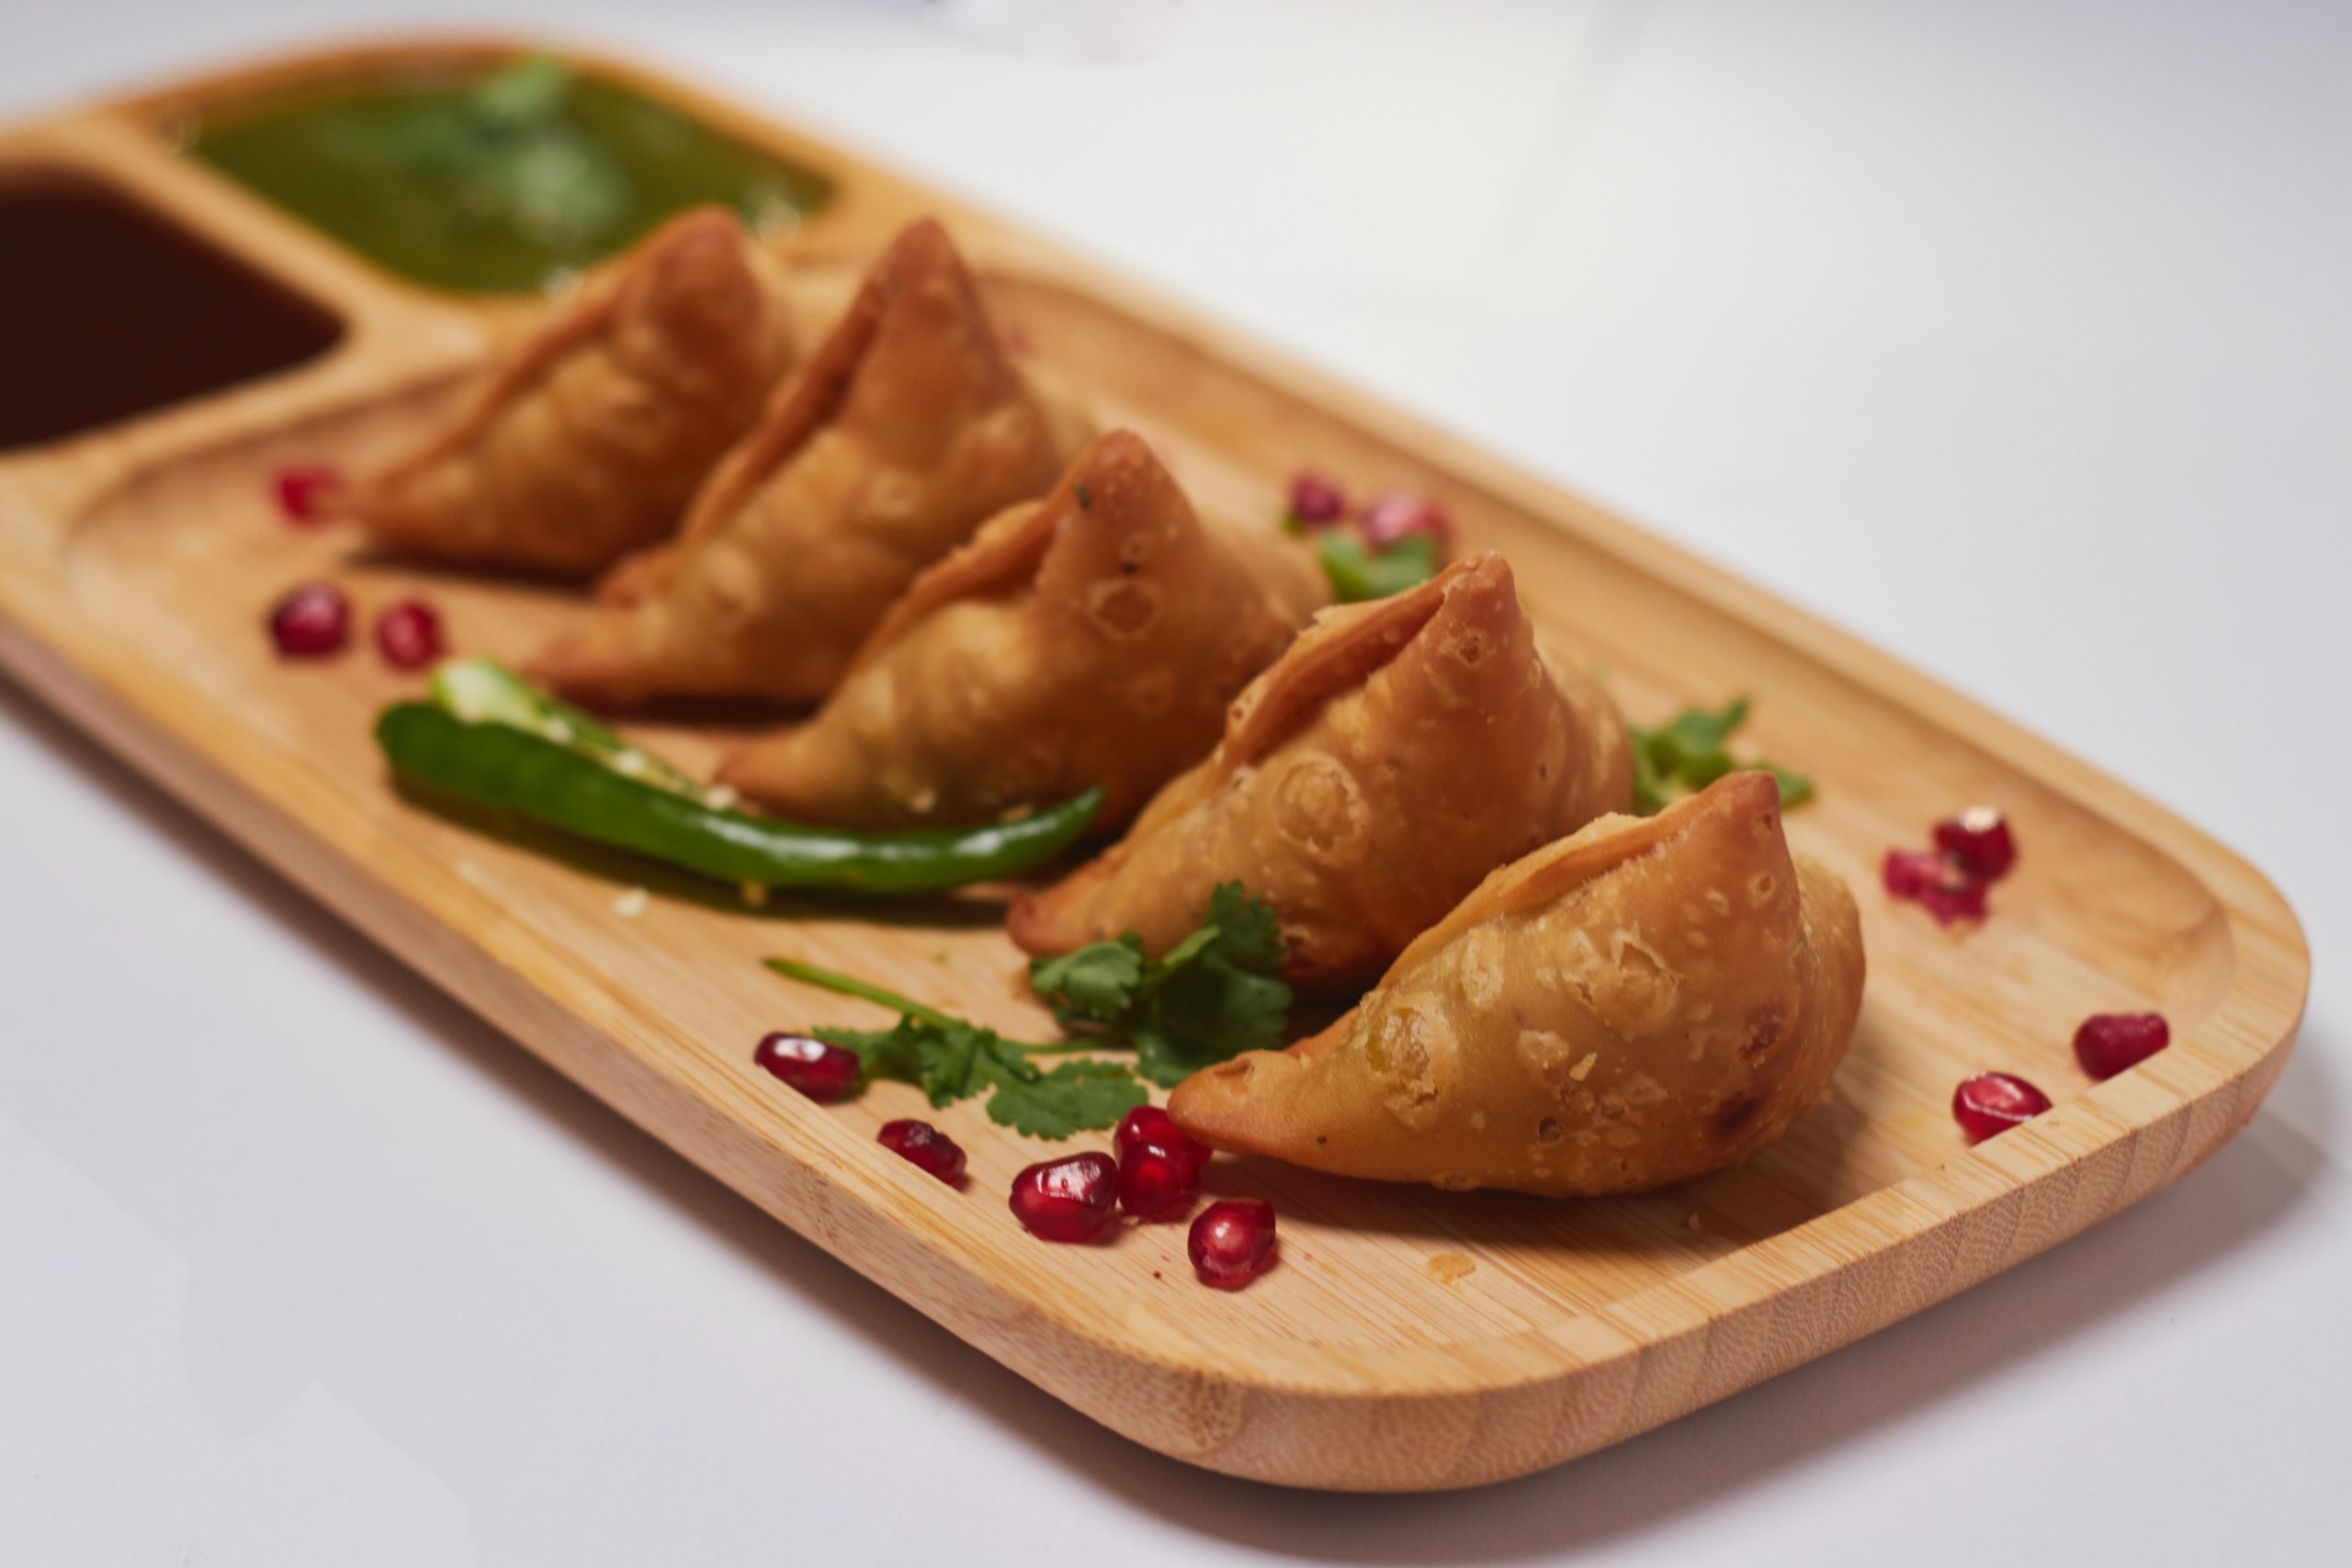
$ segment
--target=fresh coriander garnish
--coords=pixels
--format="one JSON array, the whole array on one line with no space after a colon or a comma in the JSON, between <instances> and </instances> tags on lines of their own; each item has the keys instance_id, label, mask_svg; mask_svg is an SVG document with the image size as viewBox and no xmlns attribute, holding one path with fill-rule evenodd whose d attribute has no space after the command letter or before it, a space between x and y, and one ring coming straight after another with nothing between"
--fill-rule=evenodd
<instances>
[{"instance_id":1,"label":"fresh coriander garnish","mask_svg":"<svg viewBox=\"0 0 2352 1568\"><path fill-rule=\"evenodd\" d=\"M1149 958L1133 933L1032 964L1032 985L1065 1026L1082 1026L1089 1033L1052 1044L1015 1041L883 987L814 964L775 957L765 965L790 978L892 1009L901 1015L894 1025L871 1031L824 1025L807 1032L858 1055L864 1077L914 1083L940 1108L987 1092L990 1118L1026 1135L1059 1140L1080 1131L1107 1128L1148 1098L1136 1074L1170 1088L1193 1072L1249 1050L1279 1047L1293 993L1278 976L1284 948L1272 912L1236 882L1214 889L1208 922L1160 959ZM1076 1059L1042 1068L1035 1058L1094 1053L1131 1042L1136 1064Z\"/></svg>"},{"instance_id":2,"label":"fresh coriander garnish","mask_svg":"<svg viewBox=\"0 0 2352 1568\"><path fill-rule=\"evenodd\" d=\"M1358 603L1385 598L1434 577L1441 567L1437 539L1425 535L1410 536L1384 550L1374 552L1351 535L1334 531L1323 535L1317 545L1319 560L1339 603Z\"/></svg>"},{"instance_id":3,"label":"fresh coriander garnish","mask_svg":"<svg viewBox=\"0 0 2352 1568\"><path fill-rule=\"evenodd\" d=\"M1137 1073L1169 1088L1194 1071L1247 1051L1279 1047L1293 994L1279 977L1284 949L1277 922L1268 906L1249 897L1240 883L1229 882L1213 890L1208 922L1160 958L1149 958L1134 932L1031 964L1032 986L1065 1026L1085 1025L1134 1042Z\"/></svg>"},{"instance_id":4,"label":"fresh coriander garnish","mask_svg":"<svg viewBox=\"0 0 2352 1568\"><path fill-rule=\"evenodd\" d=\"M810 1035L857 1054L865 1078L890 1078L920 1086L936 1108L987 1093L989 1118L1026 1136L1062 1140L1080 1131L1107 1129L1148 1097L1125 1064L1079 1059L1042 1069L1032 1057L1094 1051L1093 1040L1044 1045L1006 1040L992 1030L961 1020L881 987L815 965L773 957L765 964L788 977L899 1010L896 1024L874 1031L831 1026L810 1029Z\"/></svg>"},{"instance_id":5,"label":"fresh coriander garnish","mask_svg":"<svg viewBox=\"0 0 2352 1568\"><path fill-rule=\"evenodd\" d=\"M1744 767L1761 768L1775 777L1783 807L1793 807L1812 799L1816 792L1810 779L1766 761L1736 761L1727 749L1731 737L1744 724L1751 708L1747 697L1737 697L1718 711L1687 706L1666 725L1654 730L1628 724L1634 763L1635 809L1644 816L1657 812L1677 796L1704 788L1729 773Z\"/></svg>"}]
</instances>

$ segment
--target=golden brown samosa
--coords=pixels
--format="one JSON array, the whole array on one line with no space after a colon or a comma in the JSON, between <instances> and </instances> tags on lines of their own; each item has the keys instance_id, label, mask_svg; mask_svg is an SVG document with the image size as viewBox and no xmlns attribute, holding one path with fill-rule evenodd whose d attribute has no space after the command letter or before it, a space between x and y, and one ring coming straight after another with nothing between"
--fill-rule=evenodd
<instances>
[{"instance_id":1,"label":"golden brown samosa","mask_svg":"<svg viewBox=\"0 0 2352 1568\"><path fill-rule=\"evenodd\" d=\"M1302 618L1283 604L1322 575L1271 532L1251 538L1202 523L1175 480L1139 437L1123 429L1105 435L1082 455L1045 501L1020 504L994 517L973 541L926 570L885 617L826 705L807 723L748 748L721 771L723 782L795 818L865 828L978 824L1102 787L1096 828L1123 827L1158 787L1215 747L1227 703L1291 641ZM1261 567L1286 576L1279 591L1261 576Z\"/></svg>"},{"instance_id":2,"label":"golden brown samosa","mask_svg":"<svg viewBox=\"0 0 2352 1568\"><path fill-rule=\"evenodd\" d=\"M707 473L752 423L794 356L794 312L780 265L725 209L707 206L664 223L492 368L464 411L417 449L357 484L340 506L385 544L401 552L459 563L584 575L671 534Z\"/></svg>"},{"instance_id":3,"label":"golden brown samosa","mask_svg":"<svg viewBox=\"0 0 2352 1568\"><path fill-rule=\"evenodd\" d=\"M1554 671L1539 654L1507 564L1490 552L1459 561L1434 579L1381 602L1328 611L1234 703L1223 739L1209 759L1162 789L1120 843L1052 888L1014 902L1008 925L1014 942L1032 953L1057 953L1134 931L1154 954L1167 951L1203 923L1216 886L1235 879L1272 907L1287 942L1286 976L1307 989L1363 985L1495 868L1630 802L1631 759L1623 726L1606 694L1580 671Z\"/></svg>"},{"instance_id":4,"label":"golden brown samosa","mask_svg":"<svg viewBox=\"0 0 2352 1568\"><path fill-rule=\"evenodd\" d=\"M752 696L801 704L829 693L887 610L922 570L967 540L996 511L1046 493L1062 467L1058 423L1006 356L963 263L939 224L923 220L902 232L871 271L844 317L697 494L680 536L652 555L623 563L599 590L604 603L586 622L541 655L535 672L568 694L623 703L658 695Z\"/></svg>"},{"instance_id":5,"label":"golden brown samosa","mask_svg":"<svg viewBox=\"0 0 2352 1568\"><path fill-rule=\"evenodd\" d=\"M1858 1015L1865 967L1855 900L1834 874L1788 852L1771 775L1738 772L1646 820L1611 816L1493 874L1442 922L1416 941L1356 1009L1321 1033L1283 1052L1252 1052L1196 1074L1177 1088L1168 1108L1180 1126L1212 1145L1348 1176L1564 1196L1628 1193L1696 1177L1754 1156L1816 1101L1849 1047Z\"/></svg>"}]
</instances>

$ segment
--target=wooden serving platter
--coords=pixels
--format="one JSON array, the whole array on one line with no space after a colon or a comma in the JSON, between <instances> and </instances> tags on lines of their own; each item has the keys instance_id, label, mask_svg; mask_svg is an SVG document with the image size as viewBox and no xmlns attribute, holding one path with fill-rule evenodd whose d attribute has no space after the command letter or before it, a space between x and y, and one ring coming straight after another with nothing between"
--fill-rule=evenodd
<instances>
[{"instance_id":1,"label":"wooden serving platter","mask_svg":"<svg viewBox=\"0 0 2352 1568\"><path fill-rule=\"evenodd\" d=\"M1272 1198L1284 1227L1282 1266L1236 1296L1196 1286L1176 1226L1129 1229L1105 1247L1047 1247L1013 1224L1001 1194L1039 1150L962 1105L935 1117L972 1153L969 1187L954 1192L875 1145L876 1126L919 1105L902 1085L824 1109L783 1090L750 1059L764 1030L879 1014L778 980L757 961L782 953L867 975L1012 1031L1041 1027L989 896L886 912L781 900L760 912L616 858L492 834L401 798L368 739L376 710L415 688L363 650L319 666L277 663L260 630L264 609L292 582L331 574L366 612L422 583L463 649L519 658L575 605L564 592L413 570L367 556L347 534L288 530L274 514L266 477L285 461L366 462L429 419L517 313L407 288L175 152L163 131L180 112L319 73L471 57L494 47L432 42L297 59L71 114L0 136L0 180L31 166L92 174L335 310L348 328L339 347L301 369L79 439L0 457L0 663L374 939L721 1180L992 1356L1121 1434L1196 1465L1296 1485L1383 1491L1462 1486L1536 1470L1625 1438L1895 1322L2083 1229L2196 1166L2248 1119L2285 1063L2307 990L2308 961L2292 912L2256 871L2188 823L1933 682L1611 516L846 153L609 62L594 66L834 178L841 195L804 232L810 251L861 255L913 214L940 213L977 259L996 310L1041 360L1163 447L1198 498L1236 516L1270 517L1297 465L1441 498L1472 546L1501 548L1557 649L1601 668L1631 716L1753 693L1752 744L1818 778L1822 798L1788 818L1792 840L1846 876L1860 898L1871 973L1857 1042L1826 1101L1750 1166L1644 1199L1572 1203L1356 1184L1258 1162L1218 1162L1212 1189ZM1877 859L1958 807L1983 800L2008 812L2026 853L1982 928L1947 931L1877 891ZM1946 1109L1955 1081L1986 1066L2023 1072L2060 1100L2055 1111L1977 1148L1963 1147ZM2120 1008L2166 1012L2177 1043L2144 1066L2094 1087L2073 1066L2066 1042L2080 1017ZM693 765L713 754L712 734L668 726L644 734Z\"/></svg>"}]
</instances>

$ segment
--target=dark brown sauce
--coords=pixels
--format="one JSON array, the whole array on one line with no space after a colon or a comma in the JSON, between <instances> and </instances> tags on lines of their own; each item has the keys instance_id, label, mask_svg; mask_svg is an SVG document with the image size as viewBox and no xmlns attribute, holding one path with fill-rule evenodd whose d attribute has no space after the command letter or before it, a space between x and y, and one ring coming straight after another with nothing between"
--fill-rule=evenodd
<instances>
[{"instance_id":1,"label":"dark brown sauce","mask_svg":"<svg viewBox=\"0 0 2352 1568\"><path fill-rule=\"evenodd\" d=\"M51 442L298 366L324 353L344 334L340 319L98 180L60 169L0 169L0 452Z\"/></svg>"}]
</instances>

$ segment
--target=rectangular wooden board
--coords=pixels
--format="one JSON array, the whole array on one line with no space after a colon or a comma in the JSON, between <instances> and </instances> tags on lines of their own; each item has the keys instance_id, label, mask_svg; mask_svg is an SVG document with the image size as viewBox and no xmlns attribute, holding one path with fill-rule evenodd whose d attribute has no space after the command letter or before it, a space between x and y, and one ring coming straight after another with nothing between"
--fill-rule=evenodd
<instances>
[{"instance_id":1,"label":"rectangular wooden board","mask_svg":"<svg viewBox=\"0 0 2352 1568\"><path fill-rule=\"evenodd\" d=\"M607 61L597 65L833 176L842 195L802 235L809 257L856 258L916 213L941 214L972 254L1001 316L1110 420L1143 429L1205 505L1267 519L1298 465L1439 497L1473 547L1502 549L1555 649L1600 668L1636 720L1748 692L1754 745L1818 778L1821 799L1788 817L1792 840L1849 879L1861 901L1871 974L1856 1045L1826 1102L1747 1167L1643 1199L1571 1203L1356 1184L1260 1163L1218 1163L1214 1190L1271 1197L1283 1215L1282 1266L1234 1296L1193 1282L1178 1226L1130 1229L1107 1247L1046 1247L1013 1224L1001 1194L1039 1150L962 1105L936 1117L973 1155L969 1187L955 1192L876 1146L876 1125L921 1106L903 1085L820 1109L754 1069L751 1046L766 1029L880 1016L763 972L763 955L794 954L873 976L1011 1031L1044 1028L988 896L891 914L781 899L762 912L611 857L485 833L400 796L368 739L376 710L416 687L366 653L298 669L276 661L260 629L266 606L298 580L332 575L365 612L419 588L445 610L457 649L520 658L576 605L565 592L416 571L369 557L343 531L296 532L276 517L266 477L285 461L361 463L411 437L518 315L406 288L171 150L168 129L186 110L320 73L472 55L488 45L427 43L311 56L74 113L0 136L0 177L31 165L88 170L333 307L350 328L330 356L288 375L51 447L0 457L0 663L355 925L696 1164L992 1356L1121 1434L1193 1464L1292 1484L1384 1492L1467 1485L1546 1467L1645 1429L1915 1313L2093 1224L2195 1166L2247 1120L2285 1062L2307 988L2308 961L2293 915L2260 875L2192 826L1935 682L1618 519L849 154ZM1982 928L1944 931L1877 892L1878 856L1973 801L2005 808L2026 851ZM2052 1113L1975 1149L1962 1146L1946 1109L1955 1081L1986 1066L2023 1072L2060 1100ZM2066 1041L2081 1016L2120 1008L2166 1012L2177 1043L2145 1066L2094 1087L2072 1065ZM728 736L652 726L644 738L699 766Z\"/></svg>"}]
</instances>

